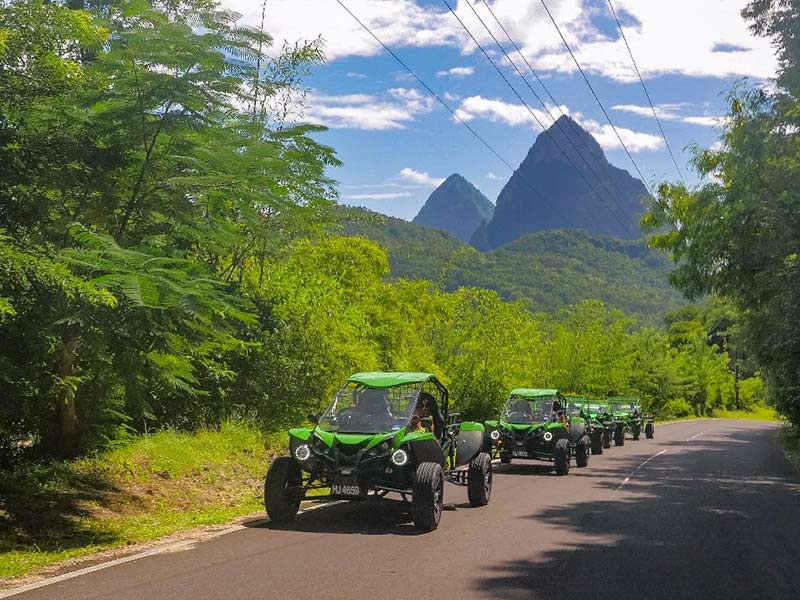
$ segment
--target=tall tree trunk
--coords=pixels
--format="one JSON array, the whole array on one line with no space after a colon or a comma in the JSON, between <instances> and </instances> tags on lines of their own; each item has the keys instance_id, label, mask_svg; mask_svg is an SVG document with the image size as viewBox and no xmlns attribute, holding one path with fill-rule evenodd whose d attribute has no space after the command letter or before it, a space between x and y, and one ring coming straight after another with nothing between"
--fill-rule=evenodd
<instances>
[{"instance_id":1,"label":"tall tree trunk","mask_svg":"<svg viewBox=\"0 0 800 600\"><path fill-rule=\"evenodd\" d=\"M68 334L62 341L56 353L57 367L57 374L59 382L56 399L58 404L57 409L58 426L57 431L57 442L60 453L65 456L72 456L76 454L79 447L81 432L81 424L77 414L75 396L76 389L75 382L73 378L78 360L78 350L80 346L80 336Z\"/></svg>"}]
</instances>

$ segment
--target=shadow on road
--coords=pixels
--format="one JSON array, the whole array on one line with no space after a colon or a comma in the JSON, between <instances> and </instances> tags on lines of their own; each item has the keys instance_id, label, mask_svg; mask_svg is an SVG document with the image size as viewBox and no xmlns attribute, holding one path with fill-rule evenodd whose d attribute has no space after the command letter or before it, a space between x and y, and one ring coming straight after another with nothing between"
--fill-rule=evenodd
<instances>
[{"instance_id":1,"label":"shadow on road","mask_svg":"<svg viewBox=\"0 0 800 600\"><path fill-rule=\"evenodd\" d=\"M668 452L647 464L620 490L622 475L631 473L643 461L641 457L618 457L605 468L591 468L587 471L608 493L608 501L576 502L534 510L524 518L542 522L564 533L564 545L545 554L543 559L493 563L490 558L473 585L493 598L569 598L660 599L797 598L800 583L800 485L771 439L775 428L722 427L711 439L700 438L690 443L678 442L668 446Z\"/></svg>"}]
</instances>

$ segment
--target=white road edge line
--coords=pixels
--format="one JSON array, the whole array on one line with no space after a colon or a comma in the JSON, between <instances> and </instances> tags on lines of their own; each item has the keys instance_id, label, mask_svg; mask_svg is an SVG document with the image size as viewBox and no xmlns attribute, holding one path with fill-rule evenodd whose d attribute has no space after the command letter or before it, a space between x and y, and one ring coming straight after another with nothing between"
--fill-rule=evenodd
<instances>
[{"instance_id":1,"label":"white road edge line","mask_svg":"<svg viewBox=\"0 0 800 600\"><path fill-rule=\"evenodd\" d=\"M696 434L686 439L685 441L691 441L695 439L700 436L702 436L705 432L703 431L701 432Z\"/></svg>"},{"instance_id":2,"label":"white road edge line","mask_svg":"<svg viewBox=\"0 0 800 600\"><path fill-rule=\"evenodd\" d=\"M668 452L668 449L665 449L651 456L645 460L632 471L630 475L626 477L613 493L610 498L610 500L614 500L619 491L636 475L636 473L652 460Z\"/></svg>"}]
</instances>

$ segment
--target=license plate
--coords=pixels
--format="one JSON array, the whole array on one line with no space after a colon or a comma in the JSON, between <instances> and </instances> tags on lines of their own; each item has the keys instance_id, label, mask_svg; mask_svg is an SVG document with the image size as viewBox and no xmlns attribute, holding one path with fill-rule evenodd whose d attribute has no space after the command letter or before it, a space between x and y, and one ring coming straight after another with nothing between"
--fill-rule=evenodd
<instances>
[{"instance_id":1,"label":"license plate","mask_svg":"<svg viewBox=\"0 0 800 600\"><path fill-rule=\"evenodd\" d=\"M524 458L528 456L527 451L523 450L513 450L512 455L513 457Z\"/></svg>"},{"instance_id":2,"label":"license plate","mask_svg":"<svg viewBox=\"0 0 800 600\"><path fill-rule=\"evenodd\" d=\"M343 498L359 498L365 496L365 491L363 488L355 478L345 477L336 477L331 488L332 495Z\"/></svg>"}]
</instances>

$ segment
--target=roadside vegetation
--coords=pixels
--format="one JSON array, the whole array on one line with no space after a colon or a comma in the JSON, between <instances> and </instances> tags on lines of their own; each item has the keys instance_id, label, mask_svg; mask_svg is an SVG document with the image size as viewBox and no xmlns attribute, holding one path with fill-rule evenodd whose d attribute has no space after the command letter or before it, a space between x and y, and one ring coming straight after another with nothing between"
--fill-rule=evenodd
<instances>
[{"instance_id":1,"label":"roadside vegetation","mask_svg":"<svg viewBox=\"0 0 800 600\"><path fill-rule=\"evenodd\" d=\"M652 245L669 250L679 262L675 283L704 304L685 306L665 316L664 326L651 327L594 299L548 312L527 302L506 302L494 291L464 287L447 291L436 272L427 280L392 279L385 249L367 239L339 237L336 182L328 176L339 160L324 142L324 128L303 124L304 76L323 60L323 44L318 40L266 54L272 41L267 31L240 26L238 17L209 0L69 2L19 1L0 4L0 390L0 574L14 576L100 548L141 541L196 524L219 522L259 508L259 486L272 448L286 442L277 432L321 407L350 372L365 370L426 370L440 374L464 418L490 418L513 387L540 385L591 396L637 395L656 415L681 417L757 407L773 397L781 413L799 423L797 326L785 318L798 304L796 240L800 213L790 196L760 197L754 205L738 182L759 180L734 159L755 147L775 188L795 189L794 125L780 129L791 139L774 139L786 105L754 94L735 95L723 150L698 155L698 169L715 173L727 188L705 188L697 195L666 185L647 222L655 232L672 225L676 231L655 234ZM731 223L705 217L711 192L722 198L736 191L731 211L776 210L764 235L752 248L758 268L715 270L683 248L706 248L709 257L719 256L718 241L744 243L752 237L723 229L692 244L703 223Z\"/></svg>"},{"instance_id":2,"label":"roadside vegetation","mask_svg":"<svg viewBox=\"0 0 800 600\"><path fill-rule=\"evenodd\" d=\"M258 512L262 506L262 490L264 466L273 452L286 442L282 437L266 437L251 426L241 423L225 423L216 429L185 433L166 431L139 438L123 447L79 460L21 464L0 478L0 496L3 500L0 522L0 579L22 576L57 562L103 550L147 541L188 528L227 522L240 515Z\"/></svg>"}]
</instances>

